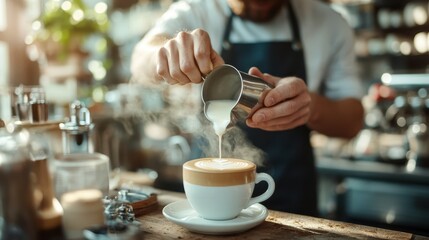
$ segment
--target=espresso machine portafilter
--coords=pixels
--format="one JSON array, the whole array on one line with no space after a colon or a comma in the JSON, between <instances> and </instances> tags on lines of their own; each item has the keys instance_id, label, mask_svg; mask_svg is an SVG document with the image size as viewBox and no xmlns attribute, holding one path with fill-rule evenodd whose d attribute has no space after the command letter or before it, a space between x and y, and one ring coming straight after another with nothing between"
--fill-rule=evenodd
<instances>
[{"instance_id":1,"label":"espresso machine portafilter","mask_svg":"<svg viewBox=\"0 0 429 240\"><path fill-rule=\"evenodd\" d=\"M425 110L428 106L425 105L425 100L417 96L410 99L411 105L413 109L413 116L409 118L411 120L408 128L406 133L409 144L410 149L408 163L407 167L410 169L417 167L429 168L429 120Z\"/></svg>"}]
</instances>

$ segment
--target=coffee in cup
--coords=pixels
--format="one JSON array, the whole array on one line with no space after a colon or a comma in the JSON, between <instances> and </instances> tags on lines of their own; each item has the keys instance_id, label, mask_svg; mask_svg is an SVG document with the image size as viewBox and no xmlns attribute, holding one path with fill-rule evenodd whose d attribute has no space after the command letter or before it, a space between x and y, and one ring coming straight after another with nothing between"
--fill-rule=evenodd
<instances>
[{"instance_id":1,"label":"coffee in cup","mask_svg":"<svg viewBox=\"0 0 429 240\"><path fill-rule=\"evenodd\" d=\"M230 158L224 158L220 159L212 158L201 158L186 162L183 166L183 182L186 196L193 209L203 218L211 220L225 220L232 219L238 216L241 211L256 203L261 202L269 198L274 193L275 185L273 178L269 175L265 173L256 173L256 165L252 162L246 160ZM265 181L269 184L267 189L262 195L251 198L255 184L261 181Z\"/></svg>"}]
</instances>

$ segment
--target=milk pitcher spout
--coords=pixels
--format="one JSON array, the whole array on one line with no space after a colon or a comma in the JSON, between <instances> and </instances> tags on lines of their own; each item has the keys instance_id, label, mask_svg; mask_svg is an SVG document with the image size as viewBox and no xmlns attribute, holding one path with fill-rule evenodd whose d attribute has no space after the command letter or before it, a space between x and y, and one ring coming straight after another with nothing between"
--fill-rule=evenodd
<instances>
[{"instance_id":1,"label":"milk pitcher spout","mask_svg":"<svg viewBox=\"0 0 429 240\"><path fill-rule=\"evenodd\" d=\"M209 74L208 74L204 80L201 93L205 108L207 107L207 102L215 100L229 100L236 101L236 104L231 112L231 118L232 122L236 122L238 120L244 120L251 117L256 110L263 106L263 100L265 96L273 87L261 79L259 78L245 73L228 64L224 64L216 68Z\"/></svg>"}]
</instances>

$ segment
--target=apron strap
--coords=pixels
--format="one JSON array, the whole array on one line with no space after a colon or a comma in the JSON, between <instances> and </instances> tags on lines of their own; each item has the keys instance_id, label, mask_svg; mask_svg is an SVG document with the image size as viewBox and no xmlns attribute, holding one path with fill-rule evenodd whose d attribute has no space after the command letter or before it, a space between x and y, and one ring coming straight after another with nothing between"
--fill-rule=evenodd
<instances>
[{"instance_id":1,"label":"apron strap","mask_svg":"<svg viewBox=\"0 0 429 240\"><path fill-rule=\"evenodd\" d=\"M287 1L287 6L289 17L290 23L291 21L292 35L292 46L295 51L301 50L302 49L302 45L300 31L299 32L298 22L294 11L292 6L291 1Z\"/></svg>"},{"instance_id":2,"label":"apron strap","mask_svg":"<svg viewBox=\"0 0 429 240\"><path fill-rule=\"evenodd\" d=\"M233 18L235 15L231 8L229 8L230 10L230 15L227 22L226 27L224 32L222 45L223 49L228 50L231 48L231 45L229 40L230 34L232 27L232 22Z\"/></svg>"}]
</instances>

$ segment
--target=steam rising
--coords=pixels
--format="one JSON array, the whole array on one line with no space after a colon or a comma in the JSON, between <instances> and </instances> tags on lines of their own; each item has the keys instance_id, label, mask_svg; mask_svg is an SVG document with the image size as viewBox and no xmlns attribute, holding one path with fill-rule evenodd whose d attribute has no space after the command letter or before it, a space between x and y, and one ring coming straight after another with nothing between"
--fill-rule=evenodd
<instances>
[{"instance_id":1,"label":"steam rising","mask_svg":"<svg viewBox=\"0 0 429 240\"><path fill-rule=\"evenodd\" d=\"M156 124L167 129L169 134L166 136L181 135L186 135L190 145L193 149L192 153L186 161L194 158L205 157L213 157L217 158L219 156L218 143L218 137L215 133L211 122L207 120L202 110L202 103L200 89L200 85L192 84L181 86L164 86L150 87L137 84L125 84L118 88L120 98L119 105L115 108L119 111L117 114L123 132L130 136L141 134L143 139L154 135L165 136L165 131L162 135L158 132L147 132L147 128L144 127L150 124ZM238 126L233 126L227 130L222 139L222 157L227 158L236 158L248 160L253 162L257 165L261 165L265 157L265 153L253 145L246 137L244 132ZM122 118L123 115L133 116L130 118Z\"/></svg>"},{"instance_id":2,"label":"steam rising","mask_svg":"<svg viewBox=\"0 0 429 240\"><path fill-rule=\"evenodd\" d=\"M245 134L242 129L236 126L234 126L229 128L223 136L222 143L222 158L235 158L247 160L254 162L257 166L263 165L265 157L265 153L260 149L254 146L247 138ZM204 126L202 131L200 131L200 137L204 139L205 143L199 146L203 153L203 157L219 157L218 142L218 137L215 133L211 124L202 114L201 118L202 126Z\"/></svg>"}]
</instances>

